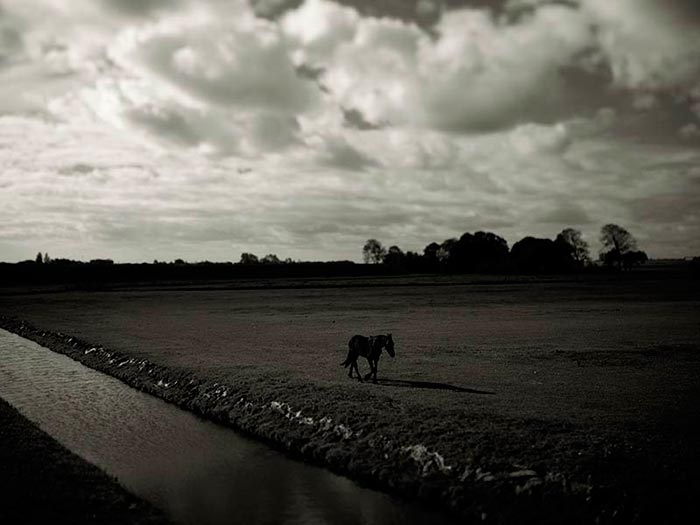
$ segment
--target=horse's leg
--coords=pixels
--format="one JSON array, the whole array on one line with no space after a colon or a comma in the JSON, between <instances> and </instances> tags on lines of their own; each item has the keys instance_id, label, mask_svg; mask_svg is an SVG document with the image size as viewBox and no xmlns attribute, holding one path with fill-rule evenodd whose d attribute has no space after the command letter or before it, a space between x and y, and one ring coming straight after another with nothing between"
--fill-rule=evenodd
<instances>
[{"instance_id":1,"label":"horse's leg","mask_svg":"<svg viewBox=\"0 0 700 525\"><path fill-rule=\"evenodd\" d=\"M364 376L365 379L369 379L372 375L374 370L373 362L371 358L367 356L367 360L370 367L370 371Z\"/></svg>"},{"instance_id":2,"label":"horse's leg","mask_svg":"<svg viewBox=\"0 0 700 525\"><path fill-rule=\"evenodd\" d=\"M354 367L357 374L357 377L360 382L364 381L363 380L357 363L357 360L355 360L353 364Z\"/></svg>"},{"instance_id":3,"label":"horse's leg","mask_svg":"<svg viewBox=\"0 0 700 525\"><path fill-rule=\"evenodd\" d=\"M351 379L353 377L352 373L353 369L353 363L350 363L349 367L349 371L348 375Z\"/></svg>"},{"instance_id":4,"label":"horse's leg","mask_svg":"<svg viewBox=\"0 0 700 525\"><path fill-rule=\"evenodd\" d=\"M378 362L378 358L374 361L373 372L374 378L373 376L373 381L376 385L377 381Z\"/></svg>"}]
</instances>

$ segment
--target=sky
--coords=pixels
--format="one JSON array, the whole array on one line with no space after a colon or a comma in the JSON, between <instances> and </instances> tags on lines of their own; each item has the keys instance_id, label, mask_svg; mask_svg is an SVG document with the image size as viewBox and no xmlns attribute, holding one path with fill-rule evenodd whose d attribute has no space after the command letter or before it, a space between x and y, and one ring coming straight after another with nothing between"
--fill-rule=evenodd
<instances>
[{"instance_id":1,"label":"sky","mask_svg":"<svg viewBox=\"0 0 700 525\"><path fill-rule=\"evenodd\" d=\"M596 256L600 226L612 222L627 227L650 257L700 256L700 2L689 0L187 0L0 0L0 261L32 259L38 251L73 259L237 261L243 251L302 260L360 260L367 238L421 253L426 244L480 230L496 232L512 244L527 235L552 238L566 227L580 228Z\"/></svg>"}]
</instances>

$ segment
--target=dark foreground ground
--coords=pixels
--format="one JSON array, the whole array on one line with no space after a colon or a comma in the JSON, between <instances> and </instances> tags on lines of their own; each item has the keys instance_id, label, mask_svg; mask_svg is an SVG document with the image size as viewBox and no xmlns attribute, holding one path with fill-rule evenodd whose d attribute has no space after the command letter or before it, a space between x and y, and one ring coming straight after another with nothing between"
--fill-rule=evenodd
<instances>
[{"instance_id":1,"label":"dark foreground ground","mask_svg":"<svg viewBox=\"0 0 700 525\"><path fill-rule=\"evenodd\" d=\"M364 286L360 280L339 288L310 286L295 288L230 289L225 283L200 289L142 287L101 292L7 293L0 295L0 313L5 327L121 378L132 385L261 438L290 453L339 471L370 485L440 504L463 516L486 521L593 522L677 522L698 511L696 496L700 491L699 420L700 380L700 282L682 273L641 272L637 274L529 282L431 284L424 279L416 286ZM350 381L340 366L353 333L394 333L397 358L381 357L378 385Z\"/></svg>"},{"instance_id":2,"label":"dark foreground ground","mask_svg":"<svg viewBox=\"0 0 700 525\"><path fill-rule=\"evenodd\" d=\"M166 523L165 518L156 510L129 493L98 469L67 450L35 426L4 401L0 400L0 522L6 524L66 523L77 524L98 523L103 524L147 524Z\"/></svg>"}]
</instances>

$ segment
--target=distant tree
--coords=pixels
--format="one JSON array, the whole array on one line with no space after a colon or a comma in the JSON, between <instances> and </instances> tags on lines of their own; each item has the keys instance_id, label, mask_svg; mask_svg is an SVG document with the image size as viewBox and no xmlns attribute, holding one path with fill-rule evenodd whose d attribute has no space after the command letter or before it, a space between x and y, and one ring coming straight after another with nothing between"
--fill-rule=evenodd
<instances>
[{"instance_id":1,"label":"distant tree","mask_svg":"<svg viewBox=\"0 0 700 525\"><path fill-rule=\"evenodd\" d=\"M35 259L35 262L39 264L43 263L43 256L41 252L38 252L38 253Z\"/></svg>"},{"instance_id":2,"label":"distant tree","mask_svg":"<svg viewBox=\"0 0 700 525\"><path fill-rule=\"evenodd\" d=\"M386 254L383 259L383 263L390 266L395 269L403 269L405 265L406 259L406 255L399 247L394 245L389 248Z\"/></svg>"},{"instance_id":3,"label":"distant tree","mask_svg":"<svg viewBox=\"0 0 700 525\"><path fill-rule=\"evenodd\" d=\"M45 253L44 256L43 261L46 265L46 263L50 263L52 260L48 253Z\"/></svg>"},{"instance_id":4,"label":"distant tree","mask_svg":"<svg viewBox=\"0 0 700 525\"><path fill-rule=\"evenodd\" d=\"M630 270L635 267L644 264L648 259L647 254L643 251L630 251L622 254L622 265L623 269Z\"/></svg>"},{"instance_id":5,"label":"distant tree","mask_svg":"<svg viewBox=\"0 0 700 525\"><path fill-rule=\"evenodd\" d=\"M363 248L363 259L366 264L369 263L377 264L382 262L386 254L386 250L378 240L374 239L369 239L365 244Z\"/></svg>"},{"instance_id":6,"label":"distant tree","mask_svg":"<svg viewBox=\"0 0 700 525\"><path fill-rule=\"evenodd\" d=\"M114 261L111 259L93 259L89 261L90 266L91 265L102 266L110 266L114 264ZM53 261L57 263L58 260Z\"/></svg>"},{"instance_id":7,"label":"distant tree","mask_svg":"<svg viewBox=\"0 0 700 525\"><path fill-rule=\"evenodd\" d=\"M426 268L425 257L420 254L416 252L411 251L407 251L405 255L405 269L410 272L421 272L431 268Z\"/></svg>"},{"instance_id":8,"label":"distant tree","mask_svg":"<svg viewBox=\"0 0 700 525\"><path fill-rule=\"evenodd\" d=\"M264 264L280 264L281 262L280 260L276 254L268 254L262 258L260 262Z\"/></svg>"},{"instance_id":9,"label":"distant tree","mask_svg":"<svg viewBox=\"0 0 700 525\"><path fill-rule=\"evenodd\" d=\"M552 273L569 271L574 266L574 262L571 256L570 246L566 243L544 238L536 238L528 236L515 243L510 252L510 257L512 264L517 271L525 273Z\"/></svg>"},{"instance_id":10,"label":"distant tree","mask_svg":"<svg viewBox=\"0 0 700 525\"><path fill-rule=\"evenodd\" d=\"M437 259L437 253L440 249L440 245L436 242L432 242L425 247L423 252L424 256L428 259L433 260Z\"/></svg>"},{"instance_id":11,"label":"distant tree","mask_svg":"<svg viewBox=\"0 0 700 525\"><path fill-rule=\"evenodd\" d=\"M450 238L442 242L438 249L436 253L436 258L442 265L448 265L454 252L455 247L458 241L456 238Z\"/></svg>"},{"instance_id":12,"label":"distant tree","mask_svg":"<svg viewBox=\"0 0 700 525\"><path fill-rule=\"evenodd\" d=\"M600 239L602 246L600 257L604 263L611 266L617 264L621 270L623 267L623 258L625 254L636 250L637 246L636 239L623 227L613 224L606 224L601 228Z\"/></svg>"},{"instance_id":13,"label":"distant tree","mask_svg":"<svg viewBox=\"0 0 700 525\"><path fill-rule=\"evenodd\" d=\"M177 265L182 265L186 264L184 260L180 258L176 259L175 259L173 263Z\"/></svg>"},{"instance_id":14,"label":"distant tree","mask_svg":"<svg viewBox=\"0 0 700 525\"><path fill-rule=\"evenodd\" d=\"M242 253L241 256L240 260L240 264L248 265L253 264L258 264L259 260L257 256L253 254L249 253Z\"/></svg>"},{"instance_id":15,"label":"distant tree","mask_svg":"<svg viewBox=\"0 0 700 525\"><path fill-rule=\"evenodd\" d=\"M440 244L433 242L425 247L423 251L422 264L422 269L430 271L437 271L439 266L439 262L437 256L437 254L440 249Z\"/></svg>"},{"instance_id":16,"label":"distant tree","mask_svg":"<svg viewBox=\"0 0 700 525\"><path fill-rule=\"evenodd\" d=\"M463 272L486 271L499 271L504 269L507 264L509 251L507 242L502 237L490 232L479 231L472 234L467 232L463 234L453 247L450 258L450 265L454 270Z\"/></svg>"},{"instance_id":17,"label":"distant tree","mask_svg":"<svg viewBox=\"0 0 700 525\"><path fill-rule=\"evenodd\" d=\"M293 264L294 262L292 258L288 257L284 259L284 264Z\"/></svg>"},{"instance_id":18,"label":"distant tree","mask_svg":"<svg viewBox=\"0 0 700 525\"><path fill-rule=\"evenodd\" d=\"M555 242L563 245L568 251L571 259L575 266L581 267L584 266L590 262L589 250L588 243L583 239L580 231L572 228L566 228L557 235Z\"/></svg>"}]
</instances>

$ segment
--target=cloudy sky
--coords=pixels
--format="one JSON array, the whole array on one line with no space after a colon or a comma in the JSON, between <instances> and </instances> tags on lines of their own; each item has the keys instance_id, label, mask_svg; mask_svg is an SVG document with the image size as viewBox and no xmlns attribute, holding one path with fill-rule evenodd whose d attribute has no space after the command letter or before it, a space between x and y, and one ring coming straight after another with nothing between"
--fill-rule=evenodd
<instances>
[{"instance_id":1,"label":"cloudy sky","mask_svg":"<svg viewBox=\"0 0 700 525\"><path fill-rule=\"evenodd\" d=\"M165 260L237 260L242 251L303 259L361 259L361 246L369 236L413 251L468 231L493 230L512 244L527 234L552 237L564 227L579 227L595 249L599 227L612 221L628 228L652 257L700 255L700 3L695 0L305 0L0 0L0 261L32 258L40 249L56 257L81 258L110 257L120 261Z\"/></svg>"}]
</instances>

